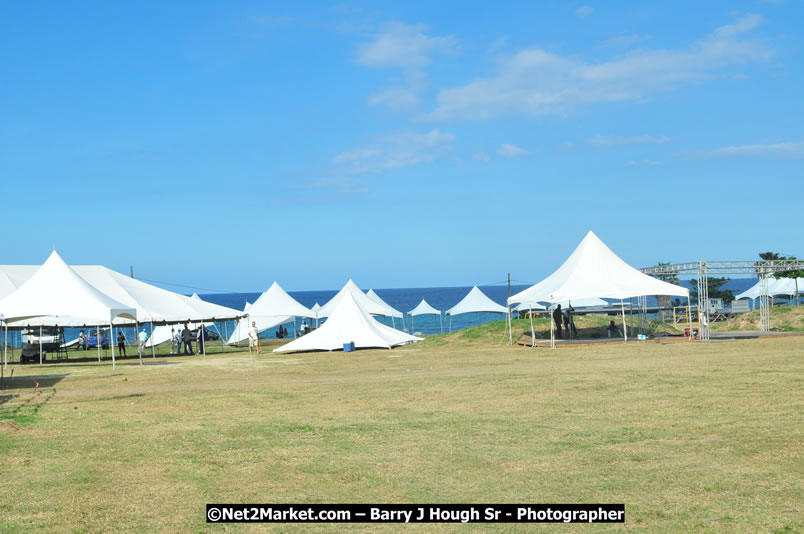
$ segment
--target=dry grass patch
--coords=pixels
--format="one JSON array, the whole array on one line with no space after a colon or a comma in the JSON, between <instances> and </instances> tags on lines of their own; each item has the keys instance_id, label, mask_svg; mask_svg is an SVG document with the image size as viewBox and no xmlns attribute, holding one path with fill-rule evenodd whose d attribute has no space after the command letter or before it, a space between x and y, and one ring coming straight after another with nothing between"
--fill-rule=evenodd
<instances>
[{"instance_id":1,"label":"dry grass patch","mask_svg":"<svg viewBox=\"0 0 804 534\"><path fill-rule=\"evenodd\" d=\"M629 528L653 531L765 531L802 529L802 358L804 340L793 338L733 342L568 347L556 352L480 341L456 343L442 336L392 351L310 353L279 357L270 353L157 359L158 365L123 364L117 370L91 363L17 367L14 380L2 384L0 418L14 421L0 425L0 508L4 531L107 532L265 530L244 525L206 525L203 505L212 502L406 502L625 502ZM427 525L426 530L501 530L495 526ZM60 376L37 394L29 384L31 376ZM408 531L405 525L353 525L350 530ZM274 525L276 532L305 532L310 526ZM507 531L530 532L534 525L509 525ZM317 525L313 530L340 531L343 525ZM569 526L567 531L587 531L590 526ZM620 530L596 525L595 530Z\"/></svg>"}]
</instances>

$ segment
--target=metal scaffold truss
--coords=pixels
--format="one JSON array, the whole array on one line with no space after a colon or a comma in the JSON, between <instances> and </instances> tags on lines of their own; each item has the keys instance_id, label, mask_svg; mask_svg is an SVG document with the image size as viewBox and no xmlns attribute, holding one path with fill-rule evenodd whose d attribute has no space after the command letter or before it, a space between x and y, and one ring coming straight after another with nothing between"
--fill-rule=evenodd
<instances>
[{"instance_id":1,"label":"metal scaffold truss","mask_svg":"<svg viewBox=\"0 0 804 534\"><path fill-rule=\"evenodd\" d=\"M775 274L804 269L804 260L749 260L747 261L701 261L672 264L666 264L640 269L644 273L662 278L675 277L682 275L693 275L697 278L698 286L699 335L701 340L708 340L710 335L709 323L710 315L710 308L708 304L708 276L712 275L741 274L749 274L757 276L759 280L760 296L760 331L770 331L770 314L768 288L768 279Z\"/></svg>"}]
</instances>

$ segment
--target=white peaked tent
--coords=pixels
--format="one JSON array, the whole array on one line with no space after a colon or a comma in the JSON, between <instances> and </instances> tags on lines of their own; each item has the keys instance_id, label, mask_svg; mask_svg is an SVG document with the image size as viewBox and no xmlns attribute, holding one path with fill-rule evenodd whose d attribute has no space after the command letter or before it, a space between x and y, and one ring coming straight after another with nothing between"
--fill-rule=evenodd
<instances>
[{"instance_id":1,"label":"white peaked tent","mask_svg":"<svg viewBox=\"0 0 804 534\"><path fill-rule=\"evenodd\" d=\"M553 273L542 281L508 298L508 304L524 302L547 302L553 304L587 298L611 298L620 300L624 325L625 319L623 299L639 296L669 295L689 298L689 289L664 282L643 273L627 264L609 249L593 232L589 231L583 240L562 265Z\"/></svg>"},{"instance_id":2,"label":"white peaked tent","mask_svg":"<svg viewBox=\"0 0 804 534\"><path fill-rule=\"evenodd\" d=\"M404 329L404 315L400 312L389 305L372 289L369 289L366 295L375 302L386 307L390 310L390 316L392 320L392 326L395 328L394 318L398 318L403 319L403 331Z\"/></svg>"},{"instance_id":3,"label":"white peaked tent","mask_svg":"<svg viewBox=\"0 0 804 534\"><path fill-rule=\"evenodd\" d=\"M70 267L92 286L129 307L136 308L139 322L168 323L182 323L188 321L197 322L203 320L230 320L242 315L239 311L175 293L129 277L100 265L78 265ZM0 271L14 284L19 286L32 276L39 266L17 265L2 265ZM60 318L59 326L84 326L83 322L70 321L65 318ZM131 320L119 318L113 324L131 324ZM2 285L0 281L0 298L3 298ZM46 324L47 319L41 319L42 324Z\"/></svg>"},{"instance_id":4,"label":"white peaked tent","mask_svg":"<svg viewBox=\"0 0 804 534\"><path fill-rule=\"evenodd\" d=\"M249 317L239 323L229 340L229 344L236 344L248 338L248 331L252 322L256 322L259 332L293 321L295 317L315 317L314 313L294 299L275 281L257 300L246 309Z\"/></svg>"},{"instance_id":5,"label":"white peaked tent","mask_svg":"<svg viewBox=\"0 0 804 534\"><path fill-rule=\"evenodd\" d=\"M361 308L368 312L371 315L392 316L395 311L386 304L375 301L362 292L358 286L350 279L338 293L318 311L318 317L329 317L337 307L340 302L347 294L351 294Z\"/></svg>"},{"instance_id":6,"label":"white peaked tent","mask_svg":"<svg viewBox=\"0 0 804 534\"><path fill-rule=\"evenodd\" d=\"M473 286L469 293L459 302L454 306L446 311L445 314L450 316L450 331L451 329L452 316L465 313L484 312L499 313L508 314L508 309L494 302L481 291L477 286Z\"/></svg>"},{"instance_id":7,"label":"white peaked tent","mask_svg":"<svg viewBox=\"0 0 804 534\"><path fill-rule=\"evenodd\" d=\"M804 278L782 278L778 279L768 279L768 296L795 296L798 291L799 294L804 293ZM760 297L760 285L758 281L756 284L744 292L733 297L738 300L745 298L755 299Z\"/></svg>"},{"instance_id":8,"label":"white peaked tent","mask_svg":"<svg viewBox=\"0 0 804 534\"><path fill-rule=\"evenodd\" d=\"M425 299L422 299L420 303L413 309L408 312L411 317L411 332L413 332L413 317L421 315L438 315L442 334L443 332L443 324L441 312L433 307L427 303Z\"/></svg>"},{"instance_id":9,"label":"white peaked tent","mask_svg":"<svg viewBox=\"0 0 804 534\"><path fill-rule=\"evenodd\" d=\"M48 316L57 320L61 318L78 319L84 324L111 326L113 319L119 317L137 321L137 310L111 297L92 286L65 263L55 250L41 267L26 281L0 302L0 311L4 316L7 323L16 323L22 325L28 319L44 316ZM112 348L113 367L116 366L113 343Z\"/></svg>"},{"instance_id":10,"label":"white peaked tent","mask_svg":"<svg viewBox=\"0 0 804 534\"><path fill-rule=\"evenodd\" d=\"M319 311L321 308L320 304L317 302L315 302L315 303L311 309L311 312L317 315Z\"/></svg>"},{"instance_id":11,"label":"white peaked tent","mask_svg":"<svg viewBox=\"0 0 804 534\"><path fill-rule=\"evenodd\" d=\"M336 307L331 312L327 321L319 328L310 333L274 350L277 353L311 351L328 351L343 349L344 344L353 342L356 348L389 348L423 339L410 335L382 324L375 319L364 309L360 305L355 297L351 292L347 292L339 300Z\"/></svg>"}]
</instances>

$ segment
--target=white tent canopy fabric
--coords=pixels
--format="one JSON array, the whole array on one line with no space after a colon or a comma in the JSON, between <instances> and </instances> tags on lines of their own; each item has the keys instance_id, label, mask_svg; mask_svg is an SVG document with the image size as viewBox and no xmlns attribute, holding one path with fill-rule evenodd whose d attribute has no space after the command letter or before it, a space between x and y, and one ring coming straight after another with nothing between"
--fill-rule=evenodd
<instances>
[{"instance_id":1,"label":"white tent canopy fabric","mask_svg":"<svg viewBox=\"0 0 804 534\"><path fill-rule=\"evenodd\" d=\"M591 230L576 249L558 269L544 280L507 299L509 304L524 302L534 303L539 302L555 303L593 297L602 298L624 299L639 296L667 295L685 297L689 296L689 289L661 281L645 274L627 264L612 252Z\"/></svg>"},{"instance_id":2,"label":"white tent canopy fabric","mask_svg":"<svg viewBox=\"0 0 804 534\"><path fill-rule=\"evenodd\" d=\"M273 351L277 353L312 351L329 351L342 349L344 344L353 342L356 348L387 348L421 340L422 338L410 335L382 324L375 319L364 309L360 305L352 292L345 292L331 311L328 320L319 328Z\"/></svg>"},{"instance_id":3,"label":"white tent canopy fabric","mask_svg":"<svg viewBox=\"0 0 804 534\"><path fill-rule=\"evenodd\" d=\"M248 339L248 331L254 321L259 332L294 321L294 317L315 317L314 313L293 298L275 281L253 304L247 303L244 311L248 313L248 317L241 320L232 333L229 339L228 344L236 344Z\"/></svg>"},{"instance_id":4,"label":"white tent canopy fabric","mask_svg":"<svg viewBox=\"0 0 804 534\"><path fill-rule=\"evenodd\" d=\"M302 305L281 288L277 282L274 282L252 305L248 310L249 315L259 317L293 316L300 317L312 317L315 315L309 309Z\"/></svg>"},{"instance_id":5,"label":"white tent canopy fabric","mask_svg":"<svg viewBox=\"0 0 804 534\"><path fill-rule=\"evenodd\" d=\"M399 318L403 318L403 314L386 303L373 289L369 289L366 295L371 299L377 303L388 308L391 312L391 317Z\"/></svg>"},{"instance_id":6,"label":"white tent canopy fabric","mask_svg":"<svg viewBox=\"0 0 804 534\"><path fill-rule=\"evenodd\" d=\"M55 250L41 267L12 293L0 301L0 310L8 323L23 322L32 318L47 316L53 318L55 324L70 326L74 324L89 324L93 325L110 324L114 318L119 317L134 321L138 318L136 309L111 297L89 283L68 266Z\"/></svg>"},{"instance_id":7,"label":"white tent canopy fabric","mask_svg":"<svg viewBox=\"0 0 804 534\"><path fill-rule=\"evenodd\" d=\"M794 296L797 290L799 294L804 294L804 278L781 278L777 279L768 279L768 296ZM756 284L744 292L733 297L738 300L746 298L755 299L760 297L760 285L758 281Z\"/></svg>"},{"instance_id":8,"label":"white tent canopy fabric","mask_svg":"<svg viewBox=\"0 0 804 534\"><path fill-rule=\"evenodd\" d=\"M423 298L420 303L413 309L407 313L412 316L424 315L428 315L432 314L441 316L441 312L433 307Z\"/></svg>"},{"instance_id":9,"label":"white tent canopy fabric","mask_svg":"<svg viewBox=\"0 0 804 534\"><path fill-rule=\"evenodd\" d=\"M465 313L480 312L508 313L507 308L496 303L488 297L475 285L464 298L454 306L446 311L446 315L456 315Z\"/></svg>"},{"instance_id":10,"label":"white tent canopy fabric","mask_svg":"<svg viewBox=\"0 0 804 534\"><path fill-rule=\"evenodd\" d=\"M170 323L181 323L187 321L218 320L222 321L236 318L243 314L236 310L175 293L126 276L100 265L79 265L71 267L78 275L96 289L131 308L136 308L139 322ZM14 284L21 285L36 272L37 266L7 266L0 266L0 272ZM71 320L62 316L57 323L61 326L82 326L88 323L78 316ZM114 320L115 325L130 324L135 321L121 317ZM52 323L53 319L44 318L35 320L43 324ZM2 295L2 284L0 284L0 299Z\"/></svg>"},{"instance_id":11,"label":"white tent canopy fabric","mask_svg":"<svg viewBox=\"0 0 804 534\"><path fill-rule=\"evenodd\" d=\"M351 294L360 307L372 315L387 316L393 316L395 311L386 304L382 304L373 300L361 291L359 287L350 279L345 285L332 299L319 309L318 314L319 318L329 317L334 311L340 302L347 294Z\"/></svg>"},{"instance_id":12,"label":"white tent canopy fabric","mask_svg":"<svg viewBox=\"0 0 804 534\"><path fill-rule=\"evenodd\" d=\"M611 303L598 298L587 298L583 299L566 300L555 304L560 304L565 309L571 307L575 309L604 306L609 306ZM549 303L534 303L522 302L513 309L518 312L530 310L546 310Z\"/></svg>"}]
</instances>

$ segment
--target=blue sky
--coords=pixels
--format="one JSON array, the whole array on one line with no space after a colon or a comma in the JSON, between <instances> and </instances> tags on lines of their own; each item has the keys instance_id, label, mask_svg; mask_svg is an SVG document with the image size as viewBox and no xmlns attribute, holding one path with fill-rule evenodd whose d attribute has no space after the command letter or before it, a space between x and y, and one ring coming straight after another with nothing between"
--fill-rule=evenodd
<instances>
[{"instance_id":1,"label":"blue sky","mask_svg":"<svg viewBox=\"0 0 804 534\"><path fill-rule=\"evenodd\" d=\"M507 278L534 283L556 269L590 229L631 265L648 266L660 261L751 259L766 249L804 257L801 216L804 161L804 5L800 2L577 3L565 2L395 2L291 3L245 2L5 2L0 5L0 172L5 221L3 260L7 264L42 263L54 246L69 264L103 264L125 273L133 265L136 277L204 289L259 292L276 280L288 290L337 289L350 277L364 288L489 284Z\"/></svg>"}]
</instances>

